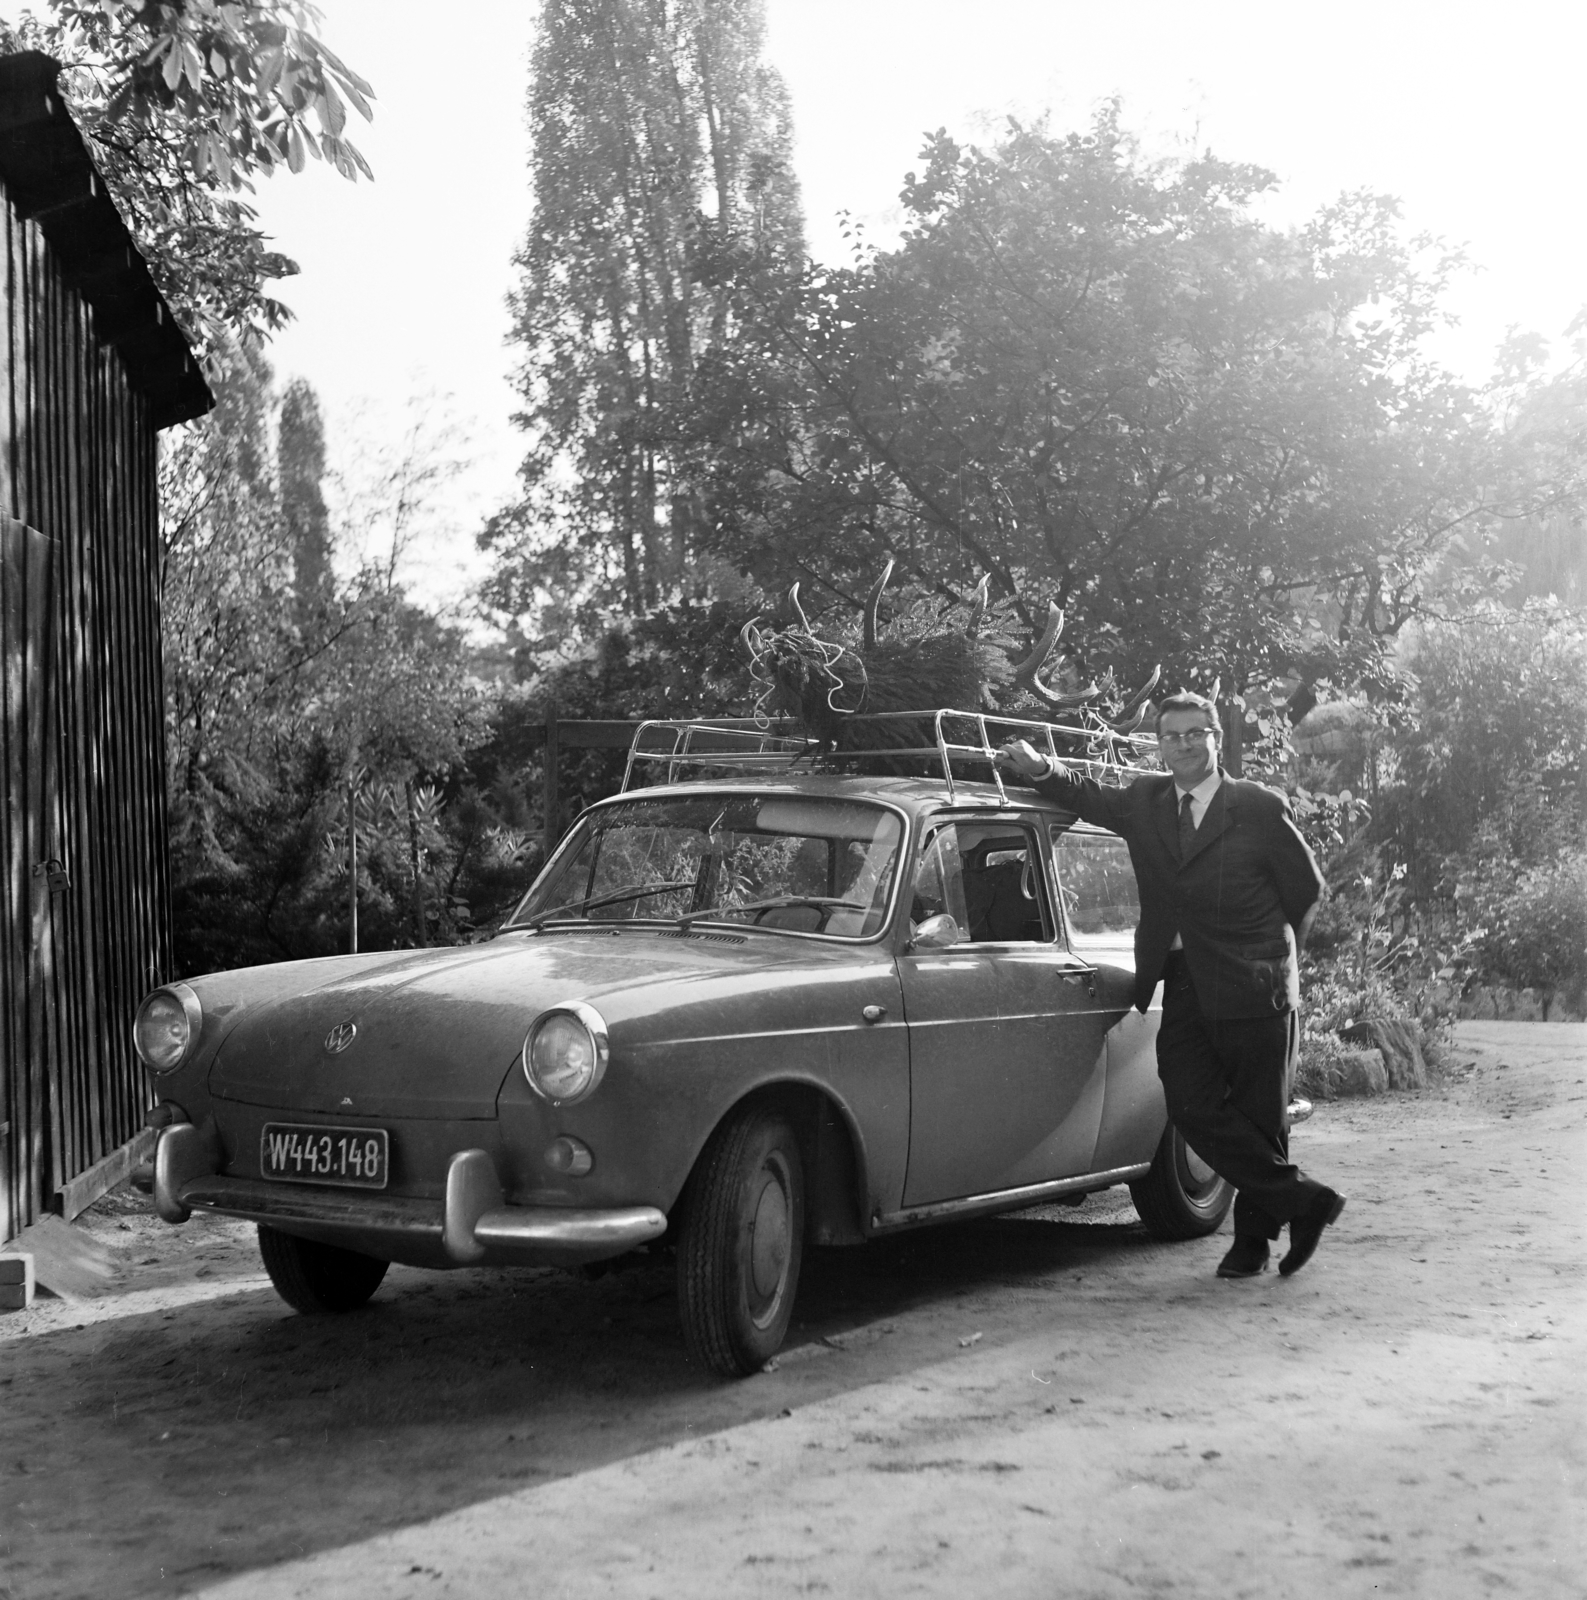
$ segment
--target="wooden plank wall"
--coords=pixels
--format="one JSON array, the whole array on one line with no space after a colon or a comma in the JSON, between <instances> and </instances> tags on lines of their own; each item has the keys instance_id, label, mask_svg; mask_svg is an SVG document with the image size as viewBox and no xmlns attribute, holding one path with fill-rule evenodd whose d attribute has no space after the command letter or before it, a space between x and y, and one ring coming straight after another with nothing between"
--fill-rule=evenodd
<instances>
[{"instance_id":1,"label":"wooden plank wall","mask_svg":"<svg viewBox=\"0 0 1587 1600\"><path fill-rule=\"evenodd\" d=\"M148 1096L131 1044L130 1025L137 1001L170 971L169 877L166 844L155 433L145 401L130 388L118 356L97 344L90 312L59 274L36 224L19 220L7 201L0 205L0 265L9 313L0 335L0 515L26 526L6 530L3 661L6 811L0 842L6 872L0 933L0 1120L10 1125L0 1141L0 1241L34 1221L64 1185L137 1133ZM12 571L24 563L28 582L17 592ZM40 863L61 862L53 887Z\"/></svg>"}]
</instances>

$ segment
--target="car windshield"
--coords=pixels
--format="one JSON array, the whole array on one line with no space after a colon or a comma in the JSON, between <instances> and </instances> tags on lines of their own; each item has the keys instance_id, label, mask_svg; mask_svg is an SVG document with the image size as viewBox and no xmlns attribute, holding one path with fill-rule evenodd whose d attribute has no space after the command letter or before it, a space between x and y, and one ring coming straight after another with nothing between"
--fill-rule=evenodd
<instances>
[{"instance_id":1,"label":"car windshield","mask_svg":"<svg viewBox=\"0 0 1587 1600\"><path fill-rule=\"evenodd\" d=\"M559 923L656 921L728 923L850 939L874 936L883 925L896 872L902 829L901 818L881 806L835 799L748 793L716 794L627 801L599 808L581 819L569 849L515 910L507 928Z\"/></svg>"}]
</instances>

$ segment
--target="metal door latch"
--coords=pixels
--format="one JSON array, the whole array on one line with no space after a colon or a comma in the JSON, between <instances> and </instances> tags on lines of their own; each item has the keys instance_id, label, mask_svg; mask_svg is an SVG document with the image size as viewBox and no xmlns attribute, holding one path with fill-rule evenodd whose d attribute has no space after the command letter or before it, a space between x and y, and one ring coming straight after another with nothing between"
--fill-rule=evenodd
<instances>
[{"instance_id":1,"label":"metal door latch","mask_svg":"<svg viewBox=\"0 0 1587 1600\"><path fill-rule=\"evenodd\" d=\"M862 1017L867 1024L874 1024L879 1022L887 1015L887 1007L875 1004L868 1004L862 1008Z\"/></svg>"}]
</instances>

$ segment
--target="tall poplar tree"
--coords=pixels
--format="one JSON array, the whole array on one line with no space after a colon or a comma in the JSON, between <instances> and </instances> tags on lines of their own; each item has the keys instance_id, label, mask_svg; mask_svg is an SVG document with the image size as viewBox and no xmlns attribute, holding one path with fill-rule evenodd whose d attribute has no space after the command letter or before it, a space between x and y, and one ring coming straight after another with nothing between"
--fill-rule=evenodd
<instances>
[{"instance_id":1,"label":"tall poplar tree","mask_svg":"<svg viewBox=\"0 0 1587 1600\"><path fill-rule=\"evenodd\" d=\"M314 388L300 377L289 384L283 397L278 432L278 470L281 512L293 562L293 581L300 627L306 627L329 606L332 596L330 517L322 490L326 462L323 421Z\"/></svg>"},{"instance_id":2,"label":"tall poplar tree","mask_svg":"<svg viewBox=\"0 0 1587 1600\"><path fill-rule=\"evenodd\" d=\"M520 425L528 436L520 501L491 520L482 541L498 553L490 599L512 617L582 601L639 617L678 590L710 514L691 464L709 431L701 379L735 331L729 280L742 262L793 263L802 255L802 221L790 157L791 129L787 95L777 73L763 62L763 0L545 0L527 104L533 143L533 215L517 264L513 338L522 347Z\"/></svg>"}]
</instances>

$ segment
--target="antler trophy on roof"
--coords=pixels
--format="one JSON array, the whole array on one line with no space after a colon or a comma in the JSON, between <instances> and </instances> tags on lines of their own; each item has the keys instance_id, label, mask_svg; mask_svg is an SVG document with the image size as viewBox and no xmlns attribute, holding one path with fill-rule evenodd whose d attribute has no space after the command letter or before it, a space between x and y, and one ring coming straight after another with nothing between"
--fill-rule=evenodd
<instances>
[{"instance_id":1,"label":"antler trophy on roof","mask_svg":"<svg viewBox=\"0 0 1587 1600\"><path fill-rule=\"evenodd\" d=\"M818 636L803 607L796 582L788 593L783 621L768 625L755 617L741 631L758 692L756 715L794 719L825 748L840 750L850 743L855 718L944 707L1014 717L1034 714L1051 721L1056 715L1081 748L1093 753L1141 728L1162 673L1159 667L1127 698L1094 682L1078 692L1059 692L1041 676L1055 652L1064 626L1064 611L1051 602L1042 635L1023 646L1013 631L1013 601L990 602L990 578L984 574L968 600L942 605L923 598L901 609L884 637L880 625L880 602L896 565L890 557L865 602L857 639L851 624L838 639ZM875 724L869 725L861 743L879 742Z\"/></svg>"}]
</instances>

